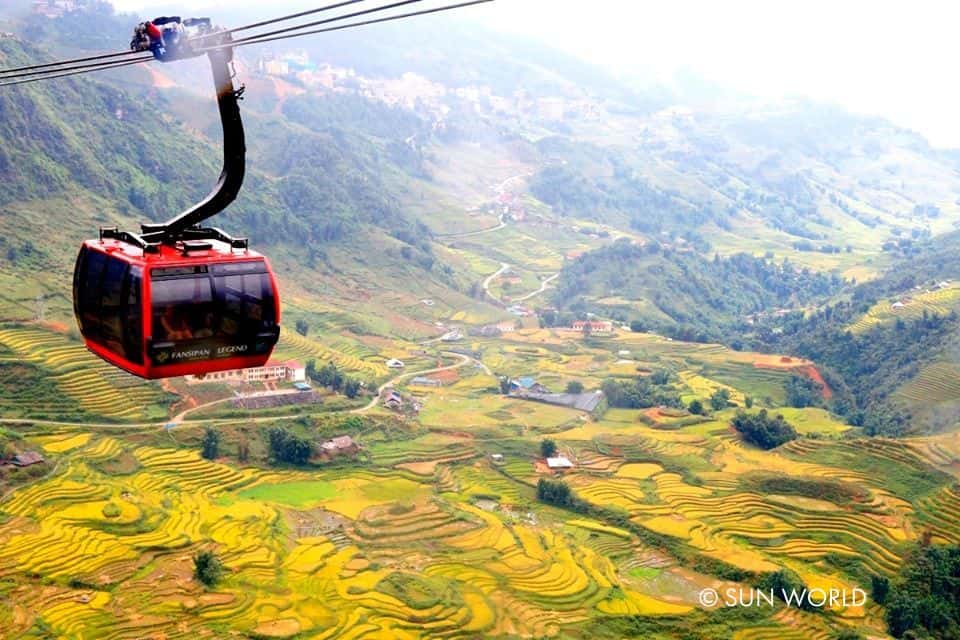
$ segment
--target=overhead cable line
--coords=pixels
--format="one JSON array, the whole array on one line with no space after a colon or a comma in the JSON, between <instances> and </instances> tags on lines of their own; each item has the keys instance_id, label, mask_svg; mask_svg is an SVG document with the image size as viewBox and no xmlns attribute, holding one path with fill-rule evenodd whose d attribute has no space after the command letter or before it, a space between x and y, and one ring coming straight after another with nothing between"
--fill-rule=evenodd
<instances>
[{"instance_id":1,"label":"overhead cable line","mask_svg":"<svg viewBox=\"0 0 960 640\"><path fill-rule=\"evenodd\" d=\"M239 45L256 39L267 38L274 36L312 27L379 12L421 2L424 0L402 0L388 5L384 5L320 20L254 35L238 39L233 41L232 45Z\"/></svg>"},{"instance_id":2,"label":"overhead cable line","mask_svg":"<svg viewBox=\"0 0 960 640\"><path fill-rule=\"evenodd\" d=\"M345 0L345 1L330 5L297 13L291 14L281 17L250 24L227 30L231 34L277 23L304 17L310 15L324 12L365 1L367 0Z\"/></svg>"},{"instance_id":3,"label":"overhead cable line","mask_svg":"<svg viewBox=\"0 0 960 640\"><path fill-rule=\"evenodd\" d=\"M273 37L253 36L235 41L233 43L199 49L201 51L207 51L225 48L260 44L268 42L342 30L430 14L482 4L493 2L495 0L471 0L471 1L424 10L374 19L337 26L292 33ZM291 28L284 31L296 31L308 25L302 25L301 27ZM407 2L397 4L407 4L411 1L423 1L421 0L407 0Z\"/></svg>"},{"instance_id":4,"label":"overhead cable line","mask_svg":"<svg viewBox=\"0 0 960 640\"><path fill-rule=\"evenodd\" d=\"M0 69L0 80L31 75L22 72L41 70L47 70L51 74L64 71L79 69L87 67L73 66L78 63L91 62L132 56L142 52L128 51L101 54L47 63L4 69ZM333 10L368 0L345 0L341 2L243 26L227 30L230 34L240 32L272 24ZM224 32L197 36L199 41L214 35L220 35Z\"/></svg>"},{"instance_id":5,"label":"overhead cable line","mask_svg":"<svg viewBox=\"0 0 960 640\"><path fill-rule=\"evenodd\" d=\"M0 79L9 74L42 69L46 69L78 63L102 60L130 56L139 53L135 51L126 51L115 53L103 54L80 58L55 62L27 66L0 70Z\"/></svg>"},{"instance_id":6,"label":"overhead cable line","mask_svg":"<svg viewBox=\"0 0 960 640\"><path fill-rule=\"evenodd\" d=\"M36 79L42 79L50 77L59 77L59 72L90 70L95 71L115 65L122 65L128 63L136 63L145 62L153 59L153 55L143 55L142 52L130 52L140 54L137 57L131 60L82 64L42 71L28 71L2 76L0 76L0 80L6 80L34 76L40 76Z\"/></svg>"},{"instance_id":7,"label":"overhead cable line","mask_svg":"<svg viewBox=\"0 0 960 640\"><path fill-rule=\"evenodd\" d=\"M337 31L410 18L493 2L495 0L474 0L417 11L316 29L302 30L311 27L387 10L424 1L420 0L405 0L398 2L344 15L250 36L219 45L199 48L195 52L202 53L222 49L259 44L305 36ZM56 63L50 63L0 71L9 75L0 75L0 87L31 83L43 80L74 76L92 72L145 63L154 60L153 55L140 55L134 59L83 65L63 66L72 63L109 59L143 53L131 51L123 54L106 54ZM350 0L345 2L301 13L308 14L359 2L364 0ZM293 18L286 16L265 22L270 23ZM229 32L253 28L253 24ZM38 71L29 72L32 68Z\"/></svg>"},{"instance_id":8,"label":"overhead cable line","mask_svg":"<svg viewBox=\"0 0 960 640\"><path fill-rule=\"evenodd\" d=\"M95 68L58 73L54 73L37 77L33 77L6 82L0 82L0 87L10 86L31 83L46 80L74 76L104 70L147 63L153 59L151 55L148 57L125 61L118 61L105 63Z\"/></svg>"}]
</instances>

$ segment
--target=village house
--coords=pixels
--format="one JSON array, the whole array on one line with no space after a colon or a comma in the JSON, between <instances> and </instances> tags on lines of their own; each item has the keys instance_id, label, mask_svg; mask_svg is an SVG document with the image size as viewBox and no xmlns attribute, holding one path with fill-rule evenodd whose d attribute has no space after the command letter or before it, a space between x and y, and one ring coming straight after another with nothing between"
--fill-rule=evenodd
<instances>
[{"instance_id":1,"label":"village house","mask_svg":"<svg viewBox=\"0 0 960 640\"><path fill-rule=\"evenodd\" d=\"M440 380L424 376L417 376L410 380L410 385L414 386L429 387L434 388L442 386L442 382Z\"/></svg>"},{"instance_id":2,"label":"village house","mask_svg":"<svg viewBox=\"0 0 960 640\"><path fill-rule=\"evenodd\" d=\"M292 360L285 362L270 361L265 366L215 372L199 376L189 375L185 377L188 384L219 382L256 383L257 382L282 381L298 383L306 381L306 373L304 365L297 361Z\"/></svg>"},{"instance_id":3,"label":"village house","mask_svg":"<svg viewBox=\"0 0 960 640\"><path fill-rule=\"evenodd\" d=\"M389 409L398 410L402 408L404 403L402 397L398 392L391 388L386 388L381 396L383 405Z\"/></svg>"},{"instance_id":4,"label":"village house","mask_svg":"<svg viewBox=\"0 0 960 640\"><path fill-rule=\"evenodd\" d=\"M588 327L591 334L598 335L607 335L612 334L614 330L613 323L609 321L581 320L573 321L572 330L583 332Z\"/></svg>"},{"instance_id":5,"label":"village house","mask_svg":"<svg viewBox=\"0 0 960 640\"><path fill-rule=\"evenodd\" d=\"M533 377L528 376L524 376L510 381L511 393L515 393L519 395L529 394L531 393L536 394L549 393L549 390L542 384L536 381Z\"/></svg>"},{"instance_id":6,"label":"village house","mask_svg":"<svg viewBox=\"0 0 960 640\"><path fill-rule=\"evenodd\" d=\"M499 325L495 324L489 324L479 328L473 328L468 331L471 335L486 337L499 337L503 332Z\"/></svg>"},{"instance_id":7,"label":"village house","mask_svg":"<svg viewBox=\"0 0 960 640\"><path fill-rule=\"evenodd\" d=\"M548 457L546 460L548 468L554 471L562 471L574 468L573 463L565 456Z\"/></svg>"},{"instance_id":8,"label":"village house","mask_svg":"<svg viewBox=\"0 0 960 640\"><path fill-rule=\"evenodd\" d=\"M352 454L356 453L359 447L355 441L353 441L351 436L346 435L332 438L332 439L322 443L320 446L323 453L331 457L344 454Z\"/></svg>"},{"instance_id":9,"label":"village house","mask_svg":"<svg viewBox=\"0 0 960 640\"><path fill-rule=\"evenodd\" d=\"M17 467L26 467L45 462L43 457L38 453L34 451L28 451L15 455L10 463Z\"/></svg>"},{"instance_id":10,"label":"village house","mask_svg":"<svg viewBox=\"0 0 960 640\"><path fill-rule=\"evenodd\" d=\"M386 366L389 368L398 369L406 367L403 361L394 358L386 361Z\"/></svg>"}]
</instances>

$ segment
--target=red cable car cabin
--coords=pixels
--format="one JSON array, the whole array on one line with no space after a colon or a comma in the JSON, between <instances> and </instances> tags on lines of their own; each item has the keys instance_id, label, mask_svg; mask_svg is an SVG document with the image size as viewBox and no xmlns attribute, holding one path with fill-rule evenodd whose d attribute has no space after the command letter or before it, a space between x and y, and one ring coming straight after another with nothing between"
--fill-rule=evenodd
<instances>
[{"instance_id":1,"label":"red cable car cabin","mask_svg":"<svg viewBox=\"0 0 960 640\"><path fill-rule=\"evenodd\" d=\"M85 241L78 257L74 279L74 302L77 321L88 348L106 361L135 375L151 379L265 365L279 337L280 306L276 282L266 259L253 251L238 252L224 242L183 242L180 247L162 245L158 253L142 252L139 248L116 239Z\"/></svg>"}]
</instances>

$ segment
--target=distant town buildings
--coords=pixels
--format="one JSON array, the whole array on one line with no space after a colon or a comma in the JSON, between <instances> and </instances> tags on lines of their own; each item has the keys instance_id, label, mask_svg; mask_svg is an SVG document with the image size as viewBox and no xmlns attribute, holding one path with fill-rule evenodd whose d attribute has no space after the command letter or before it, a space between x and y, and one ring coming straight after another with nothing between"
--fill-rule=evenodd
<instances>
[{"instance_id":1,"label":"distant town buildings","mask_svg":"<svg viewBox=\"0 0 960 640\"><path fill-rule=\"evenodd\" d=\"M332 90L347 79L355 76L355 70L325 64L319 65L311 60L304 50L286 52L279 54L271 53L265 54L257 61L257 70L263 74L297 81L306 86L312 88L321 87Z\"/></svg>"},{"instance_id":2,"label":"distant town buildings","mask_svg":"<svg viewBox=\"0 0 960 640\"><path fill-rule=\"evenodd\" d=\"M552 97L546 97L537 99L537 107L539 116L545 120L558 121L563 120L565 113L565 102L562 98Z\"/></svg>"},{"instance_id":3,"label":"distant town buildings","mask_svg":"<svg viewBox=\"0 0 960 640\"><path fill-rule=\"evenodd\" d=\"M588 331L592 334L601 335L608 335L613 333L614 329L613 323L609 321L581 320L573 321L572 329L576 331Z\"/></svg>"},{"instance_id":4,"label":"distant town buildings","mask_svg":"<svg viewBox=\"0 0 960 640\"><path fill-rule=\"evenodd\" d=\"M48 18L59 18L69 13L85 9L89 7L93 4L90 0L34 0L32 8L33 13L44 16Z\"/></svg>"}]
</instances>

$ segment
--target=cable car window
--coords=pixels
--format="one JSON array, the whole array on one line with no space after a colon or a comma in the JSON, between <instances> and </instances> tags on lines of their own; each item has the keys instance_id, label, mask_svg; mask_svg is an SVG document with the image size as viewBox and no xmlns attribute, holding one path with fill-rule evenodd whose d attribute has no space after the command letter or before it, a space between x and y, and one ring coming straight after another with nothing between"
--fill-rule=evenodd
<instances>
[{"instance_id":1,"label":"cable car window","mask_svg":"<svg viewBox=\"0 0 960 640\"><path fill-rule=\"evenodd\" d=\"M274 294L271 281L267 273L248 273L243 275L233 275L219 276L215 278L218 294L223 300L223 318L221 324L221 335L227 337L255 334L273 326L276 320Z\"/></svg>"},{"instance_id":2,"label":"cable car window","mask_svg":"<svg viewBox=\"0 0 960 640\"><path fill-rule=\"evenodd\" d=\"M154 339L160 341L178 341L213 335L216 329L216 317L210 280L208 276L204 276L153 281L151 290Z\"/></svg>"},{"instance_id":3,"label":"cable car window","mask_svg":"<svg viewBox=\"0 0 960 640\"><path fill-rule=\"evenodd\" d=\"M101 299L100 288L103 275L107 262L107 256L97 251L87 251L83 259L83 263L79 281L78 309L82 333L88 338L100 342L100 309Z\"/></svg>"},{"instance_id":4,"label":"cable car window","mask_svg":"<svg viewBox=\"0 0 960 640\"><path fill-rule=\"evenodd\" d=\"M126 359L137 364L142 364L143 360L142 341L143 336L142 323L141 291L142 283L142 269L138 267L131 267L127 275L126 292L125 323L124 347Z\"/></svg>"},{"instance_id":5,"label":"cable car window","mask_svg":"<svg viewBox=\"0 0 960 640\"><path fill-rule=\"evenodd\" d=\"M100 289L101 298L100 303L100 338L103 345L111 351L123 356L125 350L123 344L124 322L126 318L126 300L124 294L125 279L128 268L127 264L114 258L107 258L105 270Z\"/></svg>"}]
</instances>

